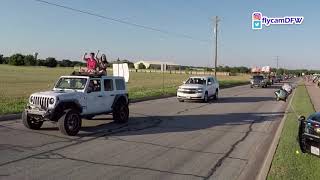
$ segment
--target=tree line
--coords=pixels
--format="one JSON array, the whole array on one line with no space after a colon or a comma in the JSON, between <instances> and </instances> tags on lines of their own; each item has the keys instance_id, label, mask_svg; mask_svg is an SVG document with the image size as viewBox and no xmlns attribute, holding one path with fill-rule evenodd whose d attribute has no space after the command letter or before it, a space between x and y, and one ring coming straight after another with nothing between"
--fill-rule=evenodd
<instances>
[{"instance_id":1,"label":"tree line","mask_svg":"<svg viewBox=\"0 0 320 180\"><path fill-rule=\"evenodd\" d=\"M87 63L83 62L77 61L72 61L68 59L64 59L60 61L57 60L53 57L49 57L45 59L37 59L32 55L25 55L18 53L8 57L4 57L1 53L0 56L0 64L7 64L17 66L38 66L57 67L71 67L78 66L85 67ZM127 60L121 60L118 58L117 60L109 63L107 67L111 67L113 63L128 63L129 68L134 68L134 63Z\"/></svg>"},{"instance_id":2,"label":"tree line","mask_svg":"<svg viewBox=\"0 0 320 180\"><path fill-rule=\"evenodd\" d=\"M32 55L25 55L18 53L17 54L13 54L13 55L9 57L5 57L2 55L0 55L0 64L7 64L17 66L38 66L57 67L69 67L80 66L84 66L87 65L83 62L76 61L72 61L67 59L65 59L61 61L56 60L54 57L49 57L45 59L38 59L38 60Z\"/></svg>"},{"instance_id":3,"label":"tree line","mask_svg":"<svg viewBox=\"0 0 320 180\"><path fill-rule=\"evenodd\" d=\"M18 66L36 66L59 67L70 67L79 66L83 67L87 65L85 62L76 61L72 61L68 59L64 59L60 61L57 60L53 57L49 57L45 59L37 59L32 55L25 55L18 53L9 57L5 57L0 53L0 64L8 64ZM298 69L292 70L281 68L277 69L275 68L271 68L273 73L274 72L277 74L291 74L300 75L304 74L308 75L309 74L313 74L317 73L320 74L320 70L316 70ZM251 69L247 67L243 66L237 67L221 66L217 66L217 72L241 73L250 73ZM185 66L176 66L171 68L169 67L166 69L173 70L192 71L202 69L208 72L214 71L214 68L203 67ZM111 67L113 63L128 63L129 68L134 68L134 63L126 59L122 60L118 58L117 60L109 63L108 67ZM138 69L146 69L145 65L142 63L138 65ZM154 67L150 66L149 69L160 69L160 66Z\"/></svg>"}]
</instances>

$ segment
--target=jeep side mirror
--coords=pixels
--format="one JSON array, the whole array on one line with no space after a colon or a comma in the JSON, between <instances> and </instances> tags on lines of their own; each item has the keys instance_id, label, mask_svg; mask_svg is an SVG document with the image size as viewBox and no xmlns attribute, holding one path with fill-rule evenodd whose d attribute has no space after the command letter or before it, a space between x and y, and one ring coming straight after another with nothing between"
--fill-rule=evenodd
<instances>
[{"instance_id":1,"label":"jeep side mirror","mask_svg":"<svg viewBox=\"0 0 320 180\"><path fill-rule=\"evenodd\" d=\"M183 81L183 84L186 84L186 81Z\"/></svg>"},{"instance_id":2,"label":"jeep side mirror","mask_svg":"<svg viewBox=\"0 0 320 180\"><path fill-rule=\"evenodd\" d=\"M213 82L208 82L208 85L211 85L212 83Z\"/></svg>"},{"instance_id":3,"label":"jeep side mirror","mask_svg":"<svg viewBox=\"0 0 320 180\"><path fill-rule=\"evenodd\" d=\"M92 88L88 88L87 93L91 93L92 92Z\"/></svg>"},{"instance_id":4,"label":"jeep side mirror","mask_svg":"<svg viewBox=\"0 0 320 180\"><path fill-rule=\"evenodd\" d=\"M305 120L305 116L299 116L298 121L304 121Z\"/></svg>"}]
</instances>

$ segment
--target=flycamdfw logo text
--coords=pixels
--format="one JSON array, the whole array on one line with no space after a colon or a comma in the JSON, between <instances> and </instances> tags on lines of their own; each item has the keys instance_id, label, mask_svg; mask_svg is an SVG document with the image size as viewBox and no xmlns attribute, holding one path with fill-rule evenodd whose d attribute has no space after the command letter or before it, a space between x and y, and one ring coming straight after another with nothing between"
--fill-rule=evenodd
<instances>
[{"instance_id":1,"label":"flycamdfw logo text","mask_svg":"<svg viewBox=\"0 0 320 180\"><path fill-rule=\"evenodd\" d=\"M272 25L281 24L287 25L298 24L302 24L304 17L302 16L293 16L275 17L271 17L263 16L261 12L253 12L252 15L252 29L262 29L262 25L268 26Z\"/></svg>"}]
</instances>

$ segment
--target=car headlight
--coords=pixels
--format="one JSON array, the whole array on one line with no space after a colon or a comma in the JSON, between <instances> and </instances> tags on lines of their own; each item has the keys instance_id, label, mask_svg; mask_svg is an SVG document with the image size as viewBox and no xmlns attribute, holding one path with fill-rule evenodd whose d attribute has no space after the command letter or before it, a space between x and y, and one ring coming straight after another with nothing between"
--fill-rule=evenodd
<instances>
[{"instance_id":1,"label":"car headlight","mask_svg":"<svg viewBox=\"0 0 320 180\"><path fill-rule=\"evenodd\" d=\"M55 100L54 98L50 98L49 102L50 104L54 104Z\"/></svg>"}]
</instances>

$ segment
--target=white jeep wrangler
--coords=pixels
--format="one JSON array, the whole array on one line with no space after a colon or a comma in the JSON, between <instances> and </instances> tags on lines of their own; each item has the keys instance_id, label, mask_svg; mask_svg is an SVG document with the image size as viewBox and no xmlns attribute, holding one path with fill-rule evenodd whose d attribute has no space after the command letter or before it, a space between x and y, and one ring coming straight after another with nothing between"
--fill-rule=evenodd
<instances>
[{"instance_id":1,"label":"white jeep wrangler","mask_svg":"<svg viewBox=\"0 0 320 180\"><path fill-rule=\"evenodd\" d=\"M128 98L128 94L125 81L123 77L106 76L99 74L92 75L84 73L74 73L69 76L61 76L51 91L39 92L35 93L30 96L28 105L22 115L23 124L28 128L36 130L41 128L44 121L49 121L58 122L58 127L63 134L73 136L77 134L81 127L81 118L91 119L96 115L113 113L113 120L117 123L127 123L129 116L129 110L128 106L129 102Z\"/></svg>"}]
</instances>

